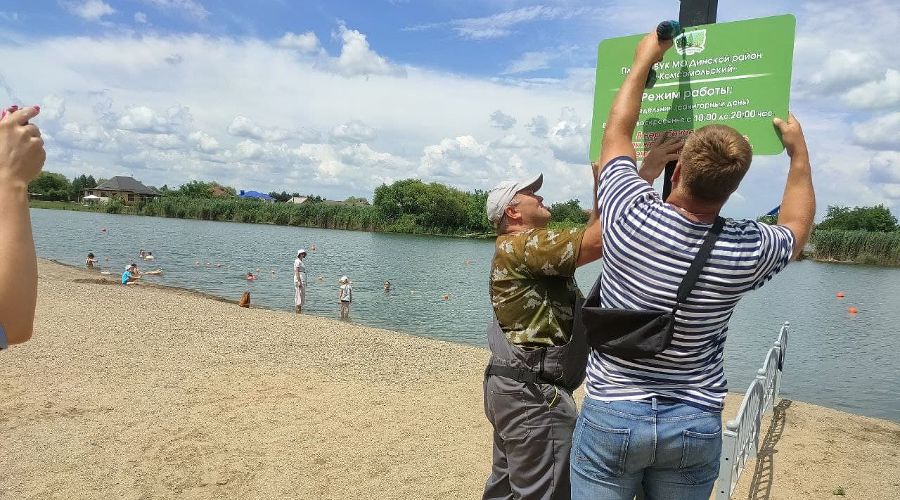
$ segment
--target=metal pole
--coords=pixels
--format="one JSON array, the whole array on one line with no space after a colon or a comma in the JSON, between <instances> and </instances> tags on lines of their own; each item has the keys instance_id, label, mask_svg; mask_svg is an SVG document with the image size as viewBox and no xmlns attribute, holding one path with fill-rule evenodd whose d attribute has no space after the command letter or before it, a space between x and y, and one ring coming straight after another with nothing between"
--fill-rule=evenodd
<instances>
[{"instance_id":1,"label":"metal pole","mask_svg":"<svg viewBox=\"0 0 900 500\"><path fill-rule=\"evenodd\" d=\"M687 27L699 25L716 23L717 7L718 0L680 0L679 22L682 27ZM666 165L663 183L663 200L667 199L671 191L671 180L672 174L675 168L676 162L671 162Z\"/></svg>"}]
</instances>

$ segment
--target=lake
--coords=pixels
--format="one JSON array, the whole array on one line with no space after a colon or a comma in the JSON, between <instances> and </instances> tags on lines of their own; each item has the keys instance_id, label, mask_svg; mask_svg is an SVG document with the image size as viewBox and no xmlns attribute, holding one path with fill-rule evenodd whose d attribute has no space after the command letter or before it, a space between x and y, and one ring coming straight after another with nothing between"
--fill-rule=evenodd
<instances>
[{"instance_id":1,"label":"lake","mask_svg":"<svg viewBox=\"0 0 900 500\"><path fill-rule=\"evenodd\" d=\"M485 328L491 312L487 291L490 262L494 249L492 241L374 233L33 209L31 213L38 256L81 267L88 252L92 252L117 280L128 263L137 262L142 270L162 268L164 275L146 279L160 284L184 287L236 300L248 290L254 305L286 310L293 310L292 264L298 248L317 247L306 259L308 282L306 313L338 318L338 278L345 274L353 281L354 298L350 315L353 322L436 339L486 346ZM763 288L743 298L731 320L726 348L726 371L731 391L745 391L784 321L792 322L782 392L785 397L861 414L900 422L900 269L805 262L795 262ZM599 262L580 268L576 278L586 294L600 270ZM154 262L140 262L138 252L142 249L153 252ZM248 270L260 277L251 283L243 279ZM385 279L394 285L390 293L382 292ZM849 306L857 307L859 314L848 314ZM836 299L836 292L845 292L845 299Z\"/></svg>"}]
</instances>

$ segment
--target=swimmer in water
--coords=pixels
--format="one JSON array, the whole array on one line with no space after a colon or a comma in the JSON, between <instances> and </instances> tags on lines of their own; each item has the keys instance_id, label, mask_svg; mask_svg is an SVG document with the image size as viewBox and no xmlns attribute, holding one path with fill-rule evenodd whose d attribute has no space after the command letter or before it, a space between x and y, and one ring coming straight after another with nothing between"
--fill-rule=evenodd
<instances>
[{"instance_id":1,"label":"swimmer in water","mask_svg":"<svg viewBox=\"0 0 900 500\"><path fill-rule=\"evenodd\" d=\"M246 280L251 281L256 280L256 276L251 272L248 271L246 275Z\"/></svg>"},{"instance_id":2,"label":"swimmer in water","mask_svg":"<svg viewBox=\"0 0 900 500\"><path fill-rule=\"evenodd\" d=\"M94 265L99 262L98 261L95 257L93 253L88 253L85 263L86 267L89 268L94 268Z\"/></svg>"},{"instance_id":3,"label":"swimmer in water","mask_svg":"<svg viewBox=\"0 0 900 500\"><path fill-rule=\"evenodd\" d=\"M386 293L390 292L391 288L391 284L390 281L385 281L383 286L384 290L385 294Z\"/></svg>"}]
</instances>

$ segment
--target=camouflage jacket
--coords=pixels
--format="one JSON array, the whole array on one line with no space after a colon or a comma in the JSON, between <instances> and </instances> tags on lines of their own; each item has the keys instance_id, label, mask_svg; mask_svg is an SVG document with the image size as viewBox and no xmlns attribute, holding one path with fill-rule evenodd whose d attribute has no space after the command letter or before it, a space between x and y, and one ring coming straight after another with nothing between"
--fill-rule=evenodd
<instances>
[{"instance_id":1,"label":"camouflage jacket","mask_svg":"<svg viewBox=\"0 0 900 500\"><path fill-rule=\"evenodd\" d=\"M510 342L526 348L565 344L569 340L573 324L575 302L581 295L574 278L574 274L582 240L585 230L581 228L560 230L532 229L517 233L498 236L490 279L490 292L493 309L501 327Z\"/></svg>"}]
</instances>

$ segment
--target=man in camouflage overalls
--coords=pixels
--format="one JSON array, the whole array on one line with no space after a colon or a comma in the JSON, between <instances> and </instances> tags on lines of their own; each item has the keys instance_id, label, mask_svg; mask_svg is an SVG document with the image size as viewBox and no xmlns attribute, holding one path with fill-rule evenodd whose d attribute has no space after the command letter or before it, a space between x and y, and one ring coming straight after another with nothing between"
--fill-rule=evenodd
<instances>
[{"instance_id":1,"label":"man in camouflage overalls","mask_svg":"<svg viewBox=\"0 0 900 500\"><path fill-rule=\"evenodd\" d=\"M542 175L523 182L506 181L488 194L487 212L498 233L490 280L490 293L495 319L488 333L492 354L484 381L485 412L494 429L493 466L484 491L483 499L569 499L569 453L577 411L572 393L583 381L588 349L576 318L583 298L574 278L575 268L598 259L601 254L600 228L595 216L584 229L547 230L550 214L536 193L544 180Z\"/></svg>"},{"instance_id":2,"label":"man in camouflage overalls","mask_svg":"<svg viewBox=\"0 0 900 500\"><path fill-rule=\"evenodd\" d=\"M573 391L583 383L589 350L580 319L581 305L584 299L574 279L576 268L599 259L602 251L599 220L596 205L586 228L554 230L546 228L551 215L536 193L542 184L543 176L531 180L503 182L489 192L486 204L488 218L497 228L496 249L490 277L490 295L495 317L487 333L492 355L485 373L484 388L485 413L493 428L493 465L483 493L483 499L570 499L569 456L577 414ZM652 146L638 173L650 183L680 149L683 141L662 136ZM596 197L596 165L593 190Z\"/></svg>"}]
</instances>

